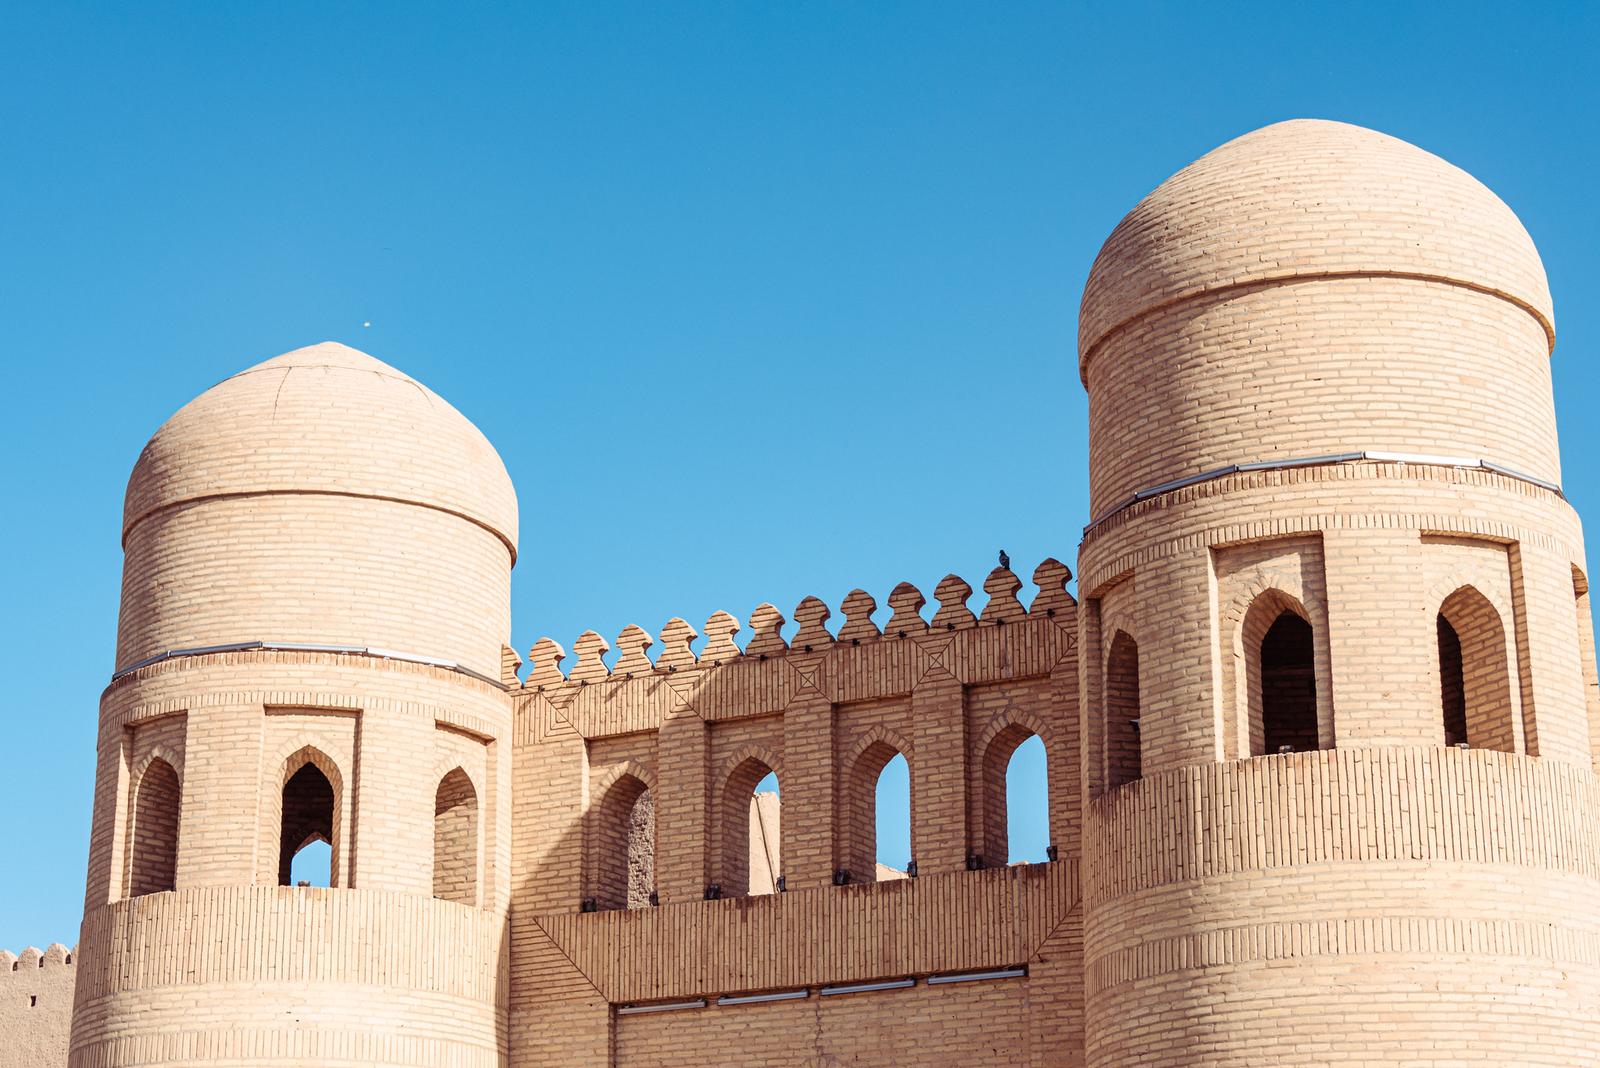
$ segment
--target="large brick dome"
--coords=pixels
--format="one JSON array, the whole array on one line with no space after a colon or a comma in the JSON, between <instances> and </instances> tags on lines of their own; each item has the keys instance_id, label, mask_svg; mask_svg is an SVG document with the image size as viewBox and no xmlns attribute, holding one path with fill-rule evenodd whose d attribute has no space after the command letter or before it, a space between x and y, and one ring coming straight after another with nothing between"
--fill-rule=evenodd
<instances>
[{"instance_id":1,"label":"large brick dome","mask_svg":"<svg viewBox=\"0 0 1600 1068\"><path fill-rule=\"evenodd\" d=\"M1229 142L1182 169L1142 200L1113 230L1091 269L1082 301L1078 363L1090 400L1090 506L1096 519L1140 492L1216 469L1357 452L1385 452L1482 460L1558 484L1560 475L1550 377L1553 317L1545 273L1531 239L1511 210L1480 182L1456 167L1396 138L1339 122L1299 120L1272 125Z\"/></svg>"},{"instance_id":2,"label":"large brick dome","mask_svg":"<svg viewBox=\"0 0 1600 1068\"><path fill-rule=\"evenodd\" d=\"M248 642L302 643L388 650L461 665L494 678L509 625L509 580L519 528L515 493L503 463L482 432L439 396L382 361L342 345L324 342L257 364L206 391L175 414L148 442L130 477L124 516L124 584L117 659L118 668L172 651Z\"/></svg>"},{"instance_id":3,"label":"large brick dome","mask_svg":"<svg viewBox=\"0 0 1600 1068\"><path fill-rule=\"evenodd\" d=\"M1545 272L1531 238L1512 211L1493 192L1465 171L1398 138L1346 123L1304 119L1276 123L1227 142L1168 178L1129 212L1107 239L1093 266L1082 299L1079 336L1081 374L1108 333L1154 308L1200 294L1252 282L1353 273L1382 273L1444 280L1505 296L1536 316L1553 347L1553 312Z\"/></svg>"},{"instance_id":4,"label":"large brick dome","mask_svg":"<svg viewBox=\"0 0 1600 1068\"><path fill-rule=\"evenodd\" d=\"M516 494L501 459L484 435L451 405L417 381L374 357L338 343L325 342L278 356L235 374L191 401L156 432L136 462L125 497L124 535L151 513L181 502L236 494L328 492L418 504L461 515L493 531L514 554L518 527Z\"/></svg>"}]
</instances>

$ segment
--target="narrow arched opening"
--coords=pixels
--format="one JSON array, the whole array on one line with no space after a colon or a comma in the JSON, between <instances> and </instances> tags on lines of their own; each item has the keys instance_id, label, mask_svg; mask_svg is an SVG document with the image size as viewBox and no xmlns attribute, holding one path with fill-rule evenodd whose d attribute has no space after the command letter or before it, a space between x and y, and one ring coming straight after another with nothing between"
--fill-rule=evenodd
<instances>
[{"instance_id":1,"label":"narrow arched opening","mask_svg":"<svg viewBox=\"0 0 1600 1068\"><path fill-rule=\"evenodd\" d=\"M902 753L888 742L880 739L872 742L858 755L849 776L845 810L846 851L844 868L852 882L872 882L905 877L912 857L910 840L911 806L909 765Z\"/></svg>"},{"instance_id":2,"label":"narrow arched opening","mask_svg":"<svg viewBox=\"0 0 1600 1068\"><path fill-rule=\"evenodd\" d=\"M1309 622L1293 610L1285 609L1278 614L1259 641L1251 675L1258 700L1253 701L1251 735L1254 755L1307 751L1319 748L1315 667L1314 632Z\"/></svg>"},{"instance_id":3,"label":"narrow arched opening","mask_svg":"<svg viewBox=\"0 0 1600 1068\"><path fill-rule=\"evenodd\" d=\"M1105 675L1105 718L1104 725L1106 777L1107 788L1113 789L1140 778L1142 773L1139 668L1138 644L1126 632L1118 631L1111 642Z\"/></svg>"},{"instance_id":4,"label":"narrow arched opening","mask_svg":"<svg viewBox=\"0 0 1600 1068\"><path fill-rule=\"evenodd\" d=\"M477 905L479 854L478 798L473 784L462 768L456 767L442 778L436 791L433 845L433 897L468 905Z\"/></svg>"},{"instance_id":5,"label":"narrow arched opening","mask_svg":"<svg viewBox=\"0 0 1600 1068\"><path fill-rule=\"evenodd\" d=\"M992 739L983 756L982 808L983 837L977 852L984 864L1038 863L1047 860L1050 840L1047 757L1044 741L1031 730L1018 724L1009 724Z\"/></svg>"},{"instance_id":6,"label":"narrow arched opening","mask_svg":"<svg viewBox=\"0 0 1600 1068\"><path fill-rule=\"evenodd\" d=\"M632 774L624 774L611 784L592 813L592 861L590 895L596 908L604 910L642 907L648 904L649 893L654 890L654 865L655 845L653 800L644 781Z\"/></svg>"},{"instance_id":7,"label":"narrow arched opening","mask_svg":"<svg viewBox=\"0 0 1600 1068\"><path fill-rule=\"evenodd\" d=\"M1461 642L1458 633L1442 613L1436 617L1437 643L1438 647L1442 721L1445 744L1449 746L1468 745L1465 690Z\"/></svg>"},{"instance_id":8,"label":"narrow arched opening","mask_svg":"<svg viewBox=\"0 0 1600 1068\"><path fill-rule=\"evenodd\" d=\"M755 895L775 892L783 888L784 873L781 842L782 831L780 783L776 772L771 772L755 785L750 804L750 894Z\"/></svg>"},{"instance_id":9,"label":"narrow arched opening","mask_svg":"<svg viewBox=\"0 0 1600 1068\"><path fill-rule=\"evenodd\" d=\"M762 759L752 756L741 761L731 772L724 783L720 801L721 860L717 883L726 897L774 893L781 873L780 825L776 774ZM769 792L757 792L764 783L769 787Z\"/></svg>"},{"instance_id":10,"label":"narrow arched opening","mask_svg":"<svg viewBox=\"0 0 1600 1068\"><path fill-rule=\"evenodd\" d=\"M1443 601L1438 616L1442 719L1446 743L1509 752L1516 752L1515 711L1505 629L1500 616L1486 596L1472 586L1463 586Z\"/></svg>"},{"instance_id":11,"label":"narrow arched opening","mask_svg":"<svg viewBox=\"0 0 1600 1068\"><path fill-rule=\"evenodd\" d=\"M166 760L154 757L147 765L136 786L131 816L129 895L136 896L175 889L175 877L181 804L181 785L176 772Z\"/></svg>"},{"instance_id":12,"label":"narrow arched opening","mask_svg":"<svg viewBox=\"0 0 1600 1068\"><path fill-rule=\"evenodd\" d=\"M282 789L282 800L278 881L280 885L333 886L333 852L336 799L334 786L322 769L308 759L287 778ZM326 848L311 848L315 843Z\"/></svg>"},{"instance_id":13,"label":"narrow arched opening","mask_svg":"<svg viewBox=\"0 0 1600 1068\"><path fill-rule=\"evenodd\" d=\"M655 813L652 790L645 789L634 802L628 817L629 830L627 852L628 871L627 908L633 909L652 905L651 897L655 892Z\"/></svg>"}]
</instances>

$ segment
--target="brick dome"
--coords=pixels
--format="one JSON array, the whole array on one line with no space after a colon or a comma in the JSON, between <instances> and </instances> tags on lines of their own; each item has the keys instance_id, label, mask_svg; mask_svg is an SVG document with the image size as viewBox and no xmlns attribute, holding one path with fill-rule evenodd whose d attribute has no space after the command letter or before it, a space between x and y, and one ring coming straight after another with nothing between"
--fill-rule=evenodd
<instances>
[{"instance_id":1,"label":"brick dome","mask_svg":"<svg viewBox=\"0 0 1600 1068\"><path fill-rule=\"evenodd\" d=\"M338 343L324 342L275 357L236 374L203 393L168 420L148 442L135 465L126 493L123 537L150 514L180 502L242 494L283 493L327 493L401 501L460 515L494 532L515 555L518 523L516 495L503 463L485 436L450 404L412 378L369 355Z\"/></svg>"},{"instance_id":2,"label":"brick dome","mask_svg":"<svg viewBox=\"0 0 1600 1068\"><path fill-rule=\"evenodd\" d=\"M1151 310L1202 293L1259 281L1339 275L1387 275L1441 280L1505 297L1535 316L1553 347L1553 312L1545 272L1532 240L1513 212L1490 190L1463 170L1402 140L1357 126L1324 120L1293 120L1264 127L1220 146L1164 181L1121 221L1104 244L1091 270L1081 304L1079 339L1080 374L1109 332Z\"/></svg>"}]
</instances>

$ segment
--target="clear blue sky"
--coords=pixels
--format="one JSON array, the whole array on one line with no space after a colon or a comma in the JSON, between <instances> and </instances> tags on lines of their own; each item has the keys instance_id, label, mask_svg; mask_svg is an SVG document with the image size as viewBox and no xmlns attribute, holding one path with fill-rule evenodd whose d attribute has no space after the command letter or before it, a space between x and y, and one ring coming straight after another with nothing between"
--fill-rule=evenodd
<instances>
[{"instance_id":1,"label":"clear blue sky","mask_svg":"<svg viewBox=\"0 0 1600 1068\"><path fill-rule=\"evenodd\" d=\"M1072 561L1085 512L1085 407L1073 360L1077 296L1101 239L1146 190L1215 144L1271 121L1307 115L1359 122L1408 139L1474 172L1514 206L1540 245L1553 282L1560 338L1554 366L1570 497L1599 524L1597 312L1587 297L1600 281L1597 5L856 4L24 4L0 2L0 352L5 382L3 563L4 777L0 779L0 947L74 940L82 897L98 696L113 666L121 492L144 439L189 397L248 364L323 338L361 347L426 381L480 425L500 449L521 493L524 541L515 577L515 645L686 617L843 594L962 572L977 586L1002 546L1024 572L1047 553Z\"/></svg>"}]
</instances>

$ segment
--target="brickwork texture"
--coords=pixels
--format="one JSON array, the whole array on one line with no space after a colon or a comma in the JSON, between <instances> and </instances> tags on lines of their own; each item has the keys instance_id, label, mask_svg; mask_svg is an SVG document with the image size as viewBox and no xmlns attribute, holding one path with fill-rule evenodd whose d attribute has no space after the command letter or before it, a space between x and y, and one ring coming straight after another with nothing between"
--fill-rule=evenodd
<instances>
[{"instance_id":1,"label":"brickwork texture","mask_svg":"<svg viewBox=\"0 0 1600 1068\"><path fill-rule=\"evenodd\" d=\"M197 1065L591 1068L674 1066L1600 1065L1600 696L1580 523L1563 496L1549 367L1555 323L1542 263L1512 211L1472 177L1414 146L1356 126L1310 120L1276 124L1228 143L1163 182L1118 225L1095 260L1080 309L1079 366L1089 397L1090 509L1074 598L1062 563L965 579L822 599L664 625L534 644L525 661L506 646L517 498L489 442L442 398L372 357L329 342L267 360L206 391L155 433L129 480L117 664L102 698L81 950L0 954L0 1067ZM1019 745L1037 736L1047 753L1049 861L1011 865L1005 773ZM902 873L877 862L875 784L895 757L909 766L912 864ZM314 842L331 856L321 885L292 885L295 856Z\"/></svg>"}]
</instances>

